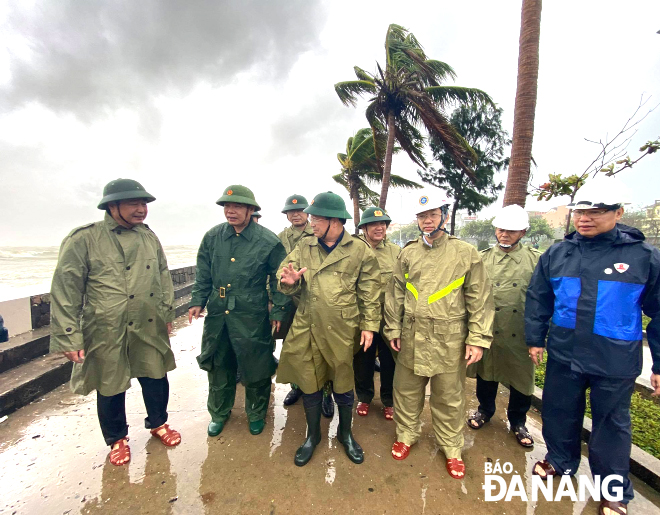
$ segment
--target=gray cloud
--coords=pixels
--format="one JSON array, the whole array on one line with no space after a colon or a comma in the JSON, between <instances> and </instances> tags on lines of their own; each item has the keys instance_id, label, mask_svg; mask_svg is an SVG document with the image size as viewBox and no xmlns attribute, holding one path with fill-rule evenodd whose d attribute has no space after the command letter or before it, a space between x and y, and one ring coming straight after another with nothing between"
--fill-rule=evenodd
<instances>
[{"instance_id":1,"label":"gray cloud","mask_svg":"<svg viewBox=\"0 0 660 515\"><path fill-rule=\"evenodd\" d=\"M69 112L87 122L110 110L125 107L141 110L141 131L158 131L160 119L150 107L154 97L164 94L186 94L200 81L219 86L230 82L237 73L249 70L266 79L277 79L286 74L299 54L314 47L324 14L320 0L185 0L120 0L101 2L89 2L73 0L40 0L27 11L19 1L13 3L2 31L14 39L18 36L29 45L31 52L27 57L16 47L11 48L10 83L0 90L0 99L5 110L12 110L34 100L57 112Z\"/></svg>"}]
</instances>

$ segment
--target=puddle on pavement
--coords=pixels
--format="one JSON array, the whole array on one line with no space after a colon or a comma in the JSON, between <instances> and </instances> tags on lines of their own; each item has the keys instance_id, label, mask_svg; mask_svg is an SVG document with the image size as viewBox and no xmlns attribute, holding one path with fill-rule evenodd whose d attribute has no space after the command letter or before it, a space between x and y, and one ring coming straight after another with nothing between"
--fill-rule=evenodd
<instances>
[{"instance_id":1,"label":"puddle on pavement","mask_svg":"<svg viewBox=\"0 0 660 515\"><path fill-rule=\"evenodd\" d=\"M283 401L291 387L287 384L274 383L272 410L273 408L273 433L270 445L270 452L269 456L272 457L275 451L282 444L282 437L286 424L288 413L286 407L283 406Z\"/></svg>"},{"instance_id":2,"label":"puddle on pavement","mask_svg":"<svg viewBox=\"0 0 660 515\"><path fill-rule=\"evenodd\" d=\"M330 458L332 459L328 459L327 464L325 477L325 481L326 483L331 485L334 483L336 475L335 458Z\"/></svg>"}]
</instances>

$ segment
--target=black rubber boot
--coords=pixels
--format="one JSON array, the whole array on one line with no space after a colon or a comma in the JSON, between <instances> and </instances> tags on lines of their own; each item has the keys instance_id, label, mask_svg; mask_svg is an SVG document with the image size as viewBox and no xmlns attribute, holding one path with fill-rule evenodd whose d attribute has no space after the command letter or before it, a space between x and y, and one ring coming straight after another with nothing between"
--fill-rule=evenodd
<instances>
[{"instance_id":1,"label":"black rubber boot","mask_svg":"<svg viewBox=\"0 0 660 515\"><path fill-rule=\"evenodd\" d=\"M359 464L364 461L364 454L363 450L353 437L351 428L353 412L352 406L344 405L336 405L339 412L339 422L337 436L338 440L343 444L346 454L352 462Z\"/></svg>"},{"instance_id":2,"label":"black rubber boot","mask_svg":"<svg viewBox=\"0 0 660 515\"><path fill-rule=\"evenodd\" d=\"M324 417L328 418L332 418L334 415L334 404L333 397L332 393L327 394L327 396L324 392L322 404L322 413Z\"/></svg>"},{"instance_id":3,"label":"black rubber boot","mask_svg":"<svg viewBox=\"0 0 660 515\"><path fill-rule=\"evenodd\" d=\"M321 404L309 408L305 407L305 414L307 422L307 437L302 446L300 446L295 455L294 460L295 465L300 466L306 465L312 457L315 447L321 442Z\"/></svg>"},{"instance_id":4,"label":"black rubber boot","mask_svg":"<svg viewBox=\"0 0 660 515\"><path fill-rule=\"evenodd\" d=\"M292 385L291 389L286 396L283 402L283 406L287 406L295 404L300 398L304 394L300 388L294 388Z\"/></svg>"}]
</instances>

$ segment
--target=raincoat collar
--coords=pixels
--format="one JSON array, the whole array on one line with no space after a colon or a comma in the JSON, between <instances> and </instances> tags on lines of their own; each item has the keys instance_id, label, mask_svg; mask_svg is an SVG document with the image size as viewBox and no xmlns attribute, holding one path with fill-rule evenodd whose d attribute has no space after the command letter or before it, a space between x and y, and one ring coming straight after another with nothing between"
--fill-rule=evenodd
<instances>
[{"instance_id":1,"label":"raincoat collar","mask_svg":"<svg viewBox=\"0 0 660 515\"><path fill-rule=\"evenodd\" d=\"M345 234L345 230L344 229L333 246L329 246L324 243L324 242L319 239L318 242L321 247L329 254L341 244L344 238Z\"/></svg>"},{"instance_id":2,"label":"raincoat collar","mask_svg":"<svg viewBox=\"0 0 660 515\"><path fill-rule=\"evenodd\" d=\"M244 237L249 241L251 241L255 230L254 226L255 224L251 219L247 226L238 234ZM232 237L235 237L237 233L233 226L228 223L227 222L223 230L222 239L227 240Z\"/></svg>"},{"instance_id":3,"label":"raincoat collar","mask_svg":"<svg viewBox=\"0 0 660 515\"><path fill-rule=\"evenodd\" d=\"M313 235L313 231L310 226L309 221L304 228L304 229L300 230L296 228L293 224L291 226L290 224L290 229L294 234L295 235L304 234L308 234Z\"/></svg>"},{"instance_id":4,"label":"raincoat collar","mask_svg":"<svg viewBox=\"0 0 660 515\"><path fill-rule=\"evenodd\" d=\"M116 221L111 215L106 212L104 218L104 222L110 231L115 232L123 230L135 230L137 226L143 224L138 224L129 229L123 226L116 222Z\"/></svg>"},{"instance_id":5,"label":"raincoat collar","mask_svg":"<svg viewBox=\"0 0 660 515\"><path fill-rule=\"evenodd\" d=\"M498 263L504 260L507 256L511 258L516 264L520 264L522 259L522 253L521 255L522 248L522 244L519 242L514 249L509 252L504 252L498 245L494 250L497 252L496 257Z\"/></svg>"}]
</instances>

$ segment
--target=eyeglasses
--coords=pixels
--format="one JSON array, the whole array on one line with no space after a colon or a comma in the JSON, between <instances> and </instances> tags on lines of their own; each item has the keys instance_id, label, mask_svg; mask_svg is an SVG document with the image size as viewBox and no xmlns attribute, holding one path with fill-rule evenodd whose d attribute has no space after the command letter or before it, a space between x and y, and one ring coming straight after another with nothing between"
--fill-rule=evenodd
<instances>
[{"instance_id":1,"label":"eyeglasses","mask_svg":"<svg viewBox=\"0 0 660 515\"><path fill-rule=\"evenodd\" d=\"M315 224L320 222L323 221L330 220L327 218L323 217L319 217L312 215L309 218L311 223Z\"/></svg>"},{"instance_id":2,"label":"eyeglasses","mask_svg":"<svg viewBox=\"0 0 660 515\"><path fill-rule=\"evenodd\" d=\"M433 221L435 221L440 220L442 215L440 214L435 213L433 214L420 214L416 215L417 221L422 222L429 218Z\"/></svg>"},{"instance_id":3,"label":"eyeglasses","mask_svg":"<svg viewBox=\"0 0 660 515\"><path fill-rule=\"evenodd\" d=\"M578 209L571 212L575 218L579 218L585 215L585 214L589 215L589 218L594 219L599 218L612 210L605 209L594 209L586 210Z\"/></svg>"}]
</instances>

